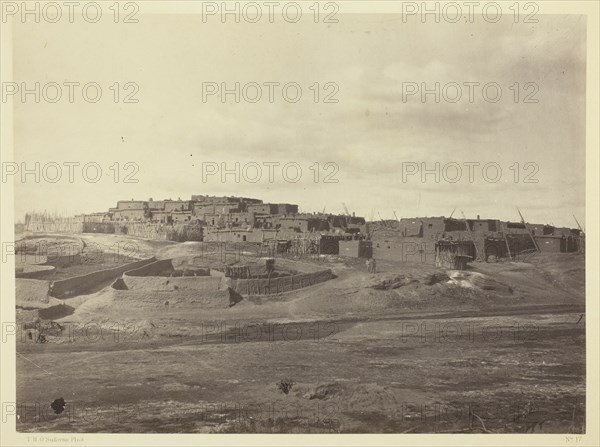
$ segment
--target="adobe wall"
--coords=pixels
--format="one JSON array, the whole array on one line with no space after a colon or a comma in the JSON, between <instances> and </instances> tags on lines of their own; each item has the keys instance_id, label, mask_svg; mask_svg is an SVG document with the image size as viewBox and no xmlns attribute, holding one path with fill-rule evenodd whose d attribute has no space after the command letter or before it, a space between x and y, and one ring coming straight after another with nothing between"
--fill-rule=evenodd
<instances>
[{"instance_id":1,"label":"adobe wall","mask_svg":"<svg viewBox=\"0 0 600 447\"><path fill-rule=\"evenodd\" d=\"M159 240L167 240L167 226L161 223L139 222L115 221L117 222L113 222L116 234L126 234L130 236L138 237L146 239Z\"/></svg>"},{"instance_id":2,"label":"adobe wall","mask_svg":"<svg viewBox=\"0 0 600 447\"><path fill-rule=\"evenodd\" d=\"M235 301L232 293L229 289L207 292L200 294L196 290L158 291L154 291L150 293L146 290L125 290L117 288L114 284L122 280L118 279L112 286L112 291L114 299L113 306L118 308L122 306L130 309L132 305L138 308L152 308L156 309L183 308L195 309L202 308L229 308Z\"/></svg>"},{"instance_id":3,"label":"adobe wall","mask_svg":"<svg viewBox=\"0 0 600 447\"><path fill-rule=\"evenodd\" d=\"M190 271L200 273L196 276L210 276L210 268L206 266L203 259L202 265L198 265L195 261L202 258L198 257L180 257L182 258L165 259L159 260L136 269L131 270L126 273L130 276L138 276L142 277L149 276L160 276L166 271L174 270L181 271Z\"/></svg>"},{"instance_id":4,"label":"adobe wall","mask_svg":"<svg viewBox=\"0 0 600 447\"><path fill-rule=\"evenodd\" d=\"M286 277L266 279L231 279L231 288L236 292L242 295L265 295L278 294L304 288L322 282L326 281L332 278L331 270L321 270L311 273L303 273Z\"/></svg>"},{"instance_id":5,"label":"adobe wall","mask_svg":"<svg viewBox=\"0 0 600 447\"><path fill-rule=\"evenodd\" d=\"M351 240L353 241L345 241L339 240L339 255L343 256L359 258L371 258L373 253L372 247L372 243L369 241Z\"/></svg>"},{"instance_id":6,"label":"adobe wall","mask_svg":"<svg viewBox=\"0 0 600 447\"><path fill-rule=\"evenodd\" d=\"M560 253L561 251L565 251L565 244L564 240L560 237L535 237L536 242L541 252Z\"/></svg>"},{"instance_id":7,"label":"adobe wall","mask_svg":"<svg viewBox=\"0 0 600 447\"><path fill-rule=\"evenodd\" d=\"M51 233L83 233L83 223L74 219L61 219L54 221L38 221L34 220L29 222L27 226L27 230L32 232Z\"/></svg>"},{"instance_id":8,"label":"adobe wall","mask_svg":"<svg viewBox=\"0 0 600 447\"><path fill-rule=\"evenodd\" d=\"M128 272L123 275L123 281L129 290L150 291L176 291L214 292L221 289L222 277L212 276L186 277L133 276L129 275L132 272Z\"/></svg>"},{"instance_id":9,"label":"adobe wall","mask_svg":"<svg viewBox=\"0 0 600 447\"><path fill-rule=\"evenodd\" d=\"M565 245L565 251L568 252L575 252L581 250L579 249L584 249L584 241L585 239L579 236L571 236L566 238Z\"/></svg>"},{"instance_id":10,"label":"adobe wall","mask_svg":"<svg viewBox=\"0 0 600 447\"><path fill-rule=\"evenodd\" d=\"M172 262L169 258L164 260L158 260L140 267L140 268L131 269L125 274L132 276L144 277L149 276L157 276L166 269L172 268Z\"/></svg>"},{"instance_id":11,"label":"adobe wall","mask_svg":"<svg viewBox=\"0 0 600 447\"><path fill-rule=\"evenodd\" d=\"M55 266L37 265L24 264L22 265L17 265L15 272L15 277L18 278L36 279L45 277L51 271L55 270Z\"/></svg>"},{"instance_id":12,"label":"adobe wall","mask_svg":"<svg viewBox=\"0 0 600 447\"><path fill-rule=\"evenodd\" d=\"M142 260L109 269L102 270L79 276L62 280L55 281L51 283L49 292L50 296L58 298L65 298L76 295L82 294L95 288L101 282L116 278L120 275L129 270L135 269L147 264L154 262L155 258Z\"/></svg>"},{"instance_id":13,"label":"adobe wall","mask_svg":"<svg viewBox=\"0 0 600 447\"><path fill-rule=\"evenodd\" d=\"M252 231L240 230L214 231L205 233L204 241L211 242L249 242L260 243L269 238L268 236L264 234L261 229L251 230Z\"/></svg>"},{"instance_id":14,"label":"adobe wall","mask_svg":"<svg viewBox=\"0 0 600 447\"><path fill-rule=\"evenodd\" d=\"M243 279L227 278L230 288L239 294L244 295L266 295L282 293L310 286L331 279L333 276L330 269L324 269L320 266L309 263L300 262L277 258L275 260L275 267L280 269L294 271L299 273L290 276L267 279Z\"/></svg>"},{"instance_id":15,"label":"adobe wall","mask_svg":"<svg viewBox=\"0 0 600 447\"><path fill-rule=\"evenodd\" d=\"M409 237L417 237L422 228L422 237L429 240L437 239L445 230L444 217L432 217L428 218L400 218L398 230L400 236Z\"/></svg>"},{"instance_id":16,"label":"adobe wall","mask_svg":"<svg viewBox=\"0 0 600 447\"><path fill-rule=\"evenodd\" d=\"M212 292L222 289L222 275L206 276L157 276L164 271L173 267L173 260L169 259L155 261L136 269L129 270L123 273L122 279L125 285L129 290L162 291L189 290L199 292Z\"/></svg>"},{"instance_id":17,"label":"adobe wall","mask_svg":"<svg viewBox=\"0 0 600 447\"><path fill-rule=\"evenodd\" d=\"M431 265L435 265L435 242L430 241L428 242L422 238L414 237L406 237L396 241L391 242L379 241L373 241L373 259L420 263Z\"/></svg>"},{"instance_id":18,"label":"adobe wall","mask_svg":"<svg viewBox=\"0 0 600 447\"><path fill-rule=\"evenodd\" d=\"M498 258L508 258L510 249L510 257L517 256L525 251L535 249L533 243L529 234L511 234L506 236L506 239L486 240L485 241L484 251L486 260L489 256L495 256ZM508 241L508 250L506 245Z\"/></svg>"},{"instance_id":19,"label":"adobe wall","mask_svg":"<svg viewBox=\"0 0 600 447\"><path fill-rule=\"evenodd\" d=\"M314 273L321 272L324 270L322 266L307 262L298 261L275 257L275 267L278 268L278 267L285 270L295 271L301 273Z\"/></svg>"}]
</instances>

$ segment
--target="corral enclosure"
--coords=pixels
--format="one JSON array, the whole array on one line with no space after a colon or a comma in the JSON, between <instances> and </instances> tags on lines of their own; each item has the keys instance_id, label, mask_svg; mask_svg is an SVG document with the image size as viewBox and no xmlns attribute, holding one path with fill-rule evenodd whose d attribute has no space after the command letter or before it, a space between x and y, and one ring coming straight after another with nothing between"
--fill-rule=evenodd
<instances>
[{"instance_id":1,"label":"corral enclosure","mask_svg":"<svg viewBox=\"0 0 600 447\"><path fill-rule=\"evenodd\" d=\"M171 259L159 260L145 266L125 272L122 279L127 290L165 291L194 290L198 292L212 292L226 287L222 282L223 275L205 266L199 266L194 264L194 258L187 260L180 259L176 260Z\"/></svg>"},{"instance_id":2,"label":"corral enclosure","mask_svg":"<svg viewBox=\"0 0 600 447\"><path fill-rule=\"evenodd\" d=\"M196 258L186 259L188 258L180 258L178 259L170 259L157 261L152 264L130 272L128 273L132 276L137 276L148 277L152 276L165 277L187 277L210 276L210 268L204 265L200 265Z\"/></svg>"},{"instance_id":3,"label":"corral enclosure","mask_svg":"<svg viewBox=\"0 0 600 447\"><path fill-rule=\"evenodd\" d=\"M331 270L317 267L307 264L281 260L258 260L246 263L218 264L214 266L205 264L206 260L199 257L188 257L160 260L124 273L122 279L113 285L115 289L132 291L177 292L191 291L211 293L216 291L230 289L239 295L274 295L310 286L327 280L333 277Z\"/></svg>"}]
</instances>

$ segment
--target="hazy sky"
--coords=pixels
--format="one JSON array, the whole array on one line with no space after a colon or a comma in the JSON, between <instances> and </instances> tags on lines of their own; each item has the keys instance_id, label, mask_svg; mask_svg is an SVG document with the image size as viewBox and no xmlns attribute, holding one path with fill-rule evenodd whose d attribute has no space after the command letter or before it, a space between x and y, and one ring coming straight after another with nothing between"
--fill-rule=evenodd
<instances>
[{"instance_id":1,"label":"hazy sky","mask_svg":"<svg viewBox=\"0 0 600 447\"><path fill-rule=\"evenodd\" d=\"M514 24L509 20L493 24L478 19L475 23L403 23L399 15L338 15L339 23L327 25L306 20L296 23L203 23L199 15L138 15L139 24L114 24L108 19L92 25L80 20L53 24L14 23L14 80L20 83L98 82L103 90L98 103L86 103L76 88L74 103L68 103L68 89L63 85L63 98L56 103L15 100L15 160L28 163L98 162L105 175L96 183L85 182L79 168L75 168L75 183L69 183L66 166L61 181L35 183L32 176L16 184L17 219L27 211L47 209L71 214L106 210L122 199L189 198L191 194L242 195L274 202L298 203L302 211L342 212L342 201L358 215L391 218L394 210L399 217L449 215L454 208L471 216L517 220L517 205L529 221L575 226L571 213L584 220L585 190L585 17L541 15L537 24ZM233 83L297 82L303 94L297 103L283 101L280 87L275 89L274 103L268 103L268 88L263 86L263 98L257 103L222 101L218 95L202 102L203 82ZM261 164L263 177L256 183L212 176L203 183L202 162ZM454 103L428 95L423 103L419 94L402 98L408 82L433 88L436 82L461 84L463 97ZM402 181L402 163L426 163L431 170L437 161L453 179L457 172L447 163L462 165L463 178L456 183L413 175ZM136 103L114 103L110 85L134 81L139 87ZM314 103L311 87L317 81L322 86L329 82L337 84L336 103ZM285 182L281 170L282 164L295 162L303 169L299 183ZM499 182L486 182L480 168L487 163L497 163L503 171ZM485 101L481 85L496 82L503 90L499 102ZM122 183L127 161L138 164L137 183ZM336 163L338 183L324 183L324 163ZM539 183L524 183L526 162L540 167L533 177ZM266 162L281 162L270 184ZM465 163L480 163L470 184ZM115 184L110 166L120 162L121 178ZM321 176L315 183L310 166L320 162ZM467 82L475 82L473 103L469 101ZM517 82L521 89L517 102L511 87ZM522 102L529 92L538 103ZM448 86L447 97L454 98L456 90ZM514 181L516 162L520 170L519 181ZM493 88L487 90L490 99L496 94ZM254 169L245 172L254 178Z\"/></svg>"}]
</instances>

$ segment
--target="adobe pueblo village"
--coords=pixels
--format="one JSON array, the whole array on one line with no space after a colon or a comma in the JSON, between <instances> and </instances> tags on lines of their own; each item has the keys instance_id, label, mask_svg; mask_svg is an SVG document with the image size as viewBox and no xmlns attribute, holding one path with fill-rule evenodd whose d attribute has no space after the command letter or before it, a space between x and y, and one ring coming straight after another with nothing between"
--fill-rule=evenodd
<instances>
[{"instance_id":1,"label":"adobe pueblo village","mask_svg":"<svg viewBox=\"0 0 600 447\"><path fill-rule=\"evenodd\" d=\"M103 212L69 217L32 212L16 230L17 400L17 430L26 432L251 433L585 433L585 233L573 215L573 229L526 221L527 210L515 210L514 222L465 215L456 209L449 216L384 219L358 217L342 203L342 213L300 212L298 205L240 197L194 195L188 200L124 200ZM39 402L38 412L27 407Z\"/></svg>"}]
</instances>

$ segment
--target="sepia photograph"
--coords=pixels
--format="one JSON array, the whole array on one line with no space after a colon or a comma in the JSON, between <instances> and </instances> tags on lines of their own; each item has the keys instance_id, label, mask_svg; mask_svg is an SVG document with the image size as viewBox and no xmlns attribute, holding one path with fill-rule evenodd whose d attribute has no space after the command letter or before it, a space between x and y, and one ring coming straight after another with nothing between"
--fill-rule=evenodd
<instances>
[{"instance_id":1,"label":"sepia photograph","mask_svg":"<svg viewBox=\"0 0 600 447\"><path fill-rule=\"evenodd\" d=\"M598 445L598 2L276 1L1 1L2 368L2 445Z\"/></svg>"}]
</instances>

